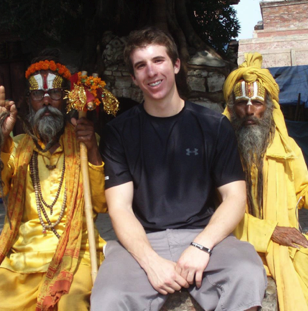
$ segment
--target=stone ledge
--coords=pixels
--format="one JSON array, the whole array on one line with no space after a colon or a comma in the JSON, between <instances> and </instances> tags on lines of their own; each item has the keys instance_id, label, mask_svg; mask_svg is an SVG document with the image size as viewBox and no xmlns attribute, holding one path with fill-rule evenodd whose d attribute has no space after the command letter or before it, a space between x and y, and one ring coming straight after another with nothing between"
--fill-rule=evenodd
<instances>
[{"instance_id":1,"label":"stone ledge","mask_svg":"<svg viewBox=\"0 0 308 311\"><path fill-rule=\"evenodd\" d=\"M160 311L203 311L203 310L195 300L191 297L187 291L183 290L184 291L173 293L175 294L170 295L166 302Z\"/></svg>"},{"instance_id":2,"label":"stone ledge","mask_svg":"<svg viewBox=\"0 0 308 311\"><path fill-rule=\"evenodd\" d=\"M183 290L182 292L177 292L169 296L166 302L160 311L204 311L195 300L191 297L187 291ZM268 277L268 285L265 297L262 303L262 311L278 311L277 294L276 286L274 280Z\"/></svg>"}]
</instances>

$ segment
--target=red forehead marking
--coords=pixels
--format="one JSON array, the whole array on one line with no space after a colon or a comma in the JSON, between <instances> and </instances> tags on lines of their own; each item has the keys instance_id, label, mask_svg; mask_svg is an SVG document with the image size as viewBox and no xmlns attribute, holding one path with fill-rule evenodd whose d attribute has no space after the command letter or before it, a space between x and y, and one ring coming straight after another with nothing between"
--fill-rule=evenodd
<instances>
[{"instance_id":1,"label":"red forehead marking","mask_svg":"<svg viewBox=\"0 0 308 311\"><path fill-rule=\"evenodd\" d=\"M248 84L248 97L252 97L253 91L253 84L249 83Z\"/></svg>"},{"instance_id":2,"label":"red forehead marking","mask_svg":"<svg viewBox=\"0 0 308 311\"><path fill-rule=\"evenodd\" d=\"M44 90L47 90L48 89L47 80L47 74L43 74L43 86Z\"/></svg>"}]
</instances>

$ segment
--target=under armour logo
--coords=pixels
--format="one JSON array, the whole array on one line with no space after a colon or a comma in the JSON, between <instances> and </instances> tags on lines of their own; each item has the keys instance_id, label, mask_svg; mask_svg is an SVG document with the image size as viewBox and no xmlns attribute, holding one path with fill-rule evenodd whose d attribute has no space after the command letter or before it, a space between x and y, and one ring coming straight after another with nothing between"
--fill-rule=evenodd
<instances>
[{"instance_id":1,"label":"under armour logo","mask_svg":"<svg viewBox=\"0 0 308 311\"><path fill-rule=\"evenodd\" d=\"M196 148L193 149L195 150L190 150L188 147L186 150L186 155L190 156L191 154L198 155L198 149Z\"/></svg>"}]
</instances>

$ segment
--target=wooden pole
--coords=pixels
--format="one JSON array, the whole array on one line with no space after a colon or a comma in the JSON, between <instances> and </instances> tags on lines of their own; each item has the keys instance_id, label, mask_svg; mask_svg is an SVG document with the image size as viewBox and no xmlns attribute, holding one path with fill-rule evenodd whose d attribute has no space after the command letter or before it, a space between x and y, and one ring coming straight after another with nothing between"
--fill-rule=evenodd
<instances>
[{"instance_id":1,"label":"wooden pole","mask_svg":"<svg viewBox=\"0 0 308 311\"><path fill-rule=\"evenodd\" d=\"M80 151L81 169L83 181L84 190L85 212L87 226L89 246L90 253L91 267L92 283L94 284L97 275L98 267L97 260L96 247L94 231L93 212L92 207L91 194L89 177L88 164L88 158L87 149L84 143L80 142ZM86 117L86 112L83 111L79 111L79 118Z\"/></svg>"}]
</instances>

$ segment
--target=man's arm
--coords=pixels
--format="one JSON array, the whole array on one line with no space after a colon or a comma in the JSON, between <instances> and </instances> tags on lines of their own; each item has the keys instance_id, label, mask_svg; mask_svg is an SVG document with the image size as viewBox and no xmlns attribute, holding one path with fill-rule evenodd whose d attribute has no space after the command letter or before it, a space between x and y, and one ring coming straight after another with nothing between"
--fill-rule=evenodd
<instances>
[{"instance_id":1,"label":"man's arm","mask_svg":"<svg viewBox=\"0 0 308 311\"><path fill-rule=\"evenodd\" d=\"M232 232L244 216L246 199L246 190L245 181L235 181L219 187L218 190L222 198L222 202L213 215L209 223L205 228L193 241L207 248L212 249ZM189 246L182 254L176 265L176 269L181 276L186 279L189 284L193 284L195 279L196 287L200 287L202 282L203 273L210 259L210 255L207 253L193 246Z\"/></svg>"},{"instance_id":2,"label":"man's arm","mask_svg":"<svg viewBox=\"0 0 308 311\"><path fill-rule=\"evenodd\" d=\"M109 188L105 191L108 207L114 230L120 242L135 259L144 270L148 277L149 281L155 290L165 295L189 286L185 279L178 274L175 269L176 263L165 259L159 256L152 248L148 240L144 229L134 214L132 209L133 191L133 182L129 182L113 187Z\"/></svg>"}]
</instances>

